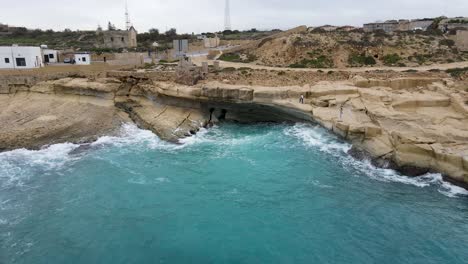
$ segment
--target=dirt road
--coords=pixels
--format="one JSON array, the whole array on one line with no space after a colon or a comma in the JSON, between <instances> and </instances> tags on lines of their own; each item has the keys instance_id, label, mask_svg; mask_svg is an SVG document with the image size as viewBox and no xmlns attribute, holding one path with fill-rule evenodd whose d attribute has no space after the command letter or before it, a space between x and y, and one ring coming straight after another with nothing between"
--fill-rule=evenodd
<instances>
[{"instance_id":1,"label":"dirt road","mask_svg":"<svg viewBox=\"0 0 468 264\"><path fill-rule=\"evenodd\" d=\"M292 68L274 67L259 65L248 63L236 63L232 62L220 61L220 66L224 68L231 67L235 68L239 68L246 67L254 69L262 69L278 71L297 71L316 72L320 70L323 71L335 71L358 72L374 71L381 70L385 70L401 72L410 70L427 71L434 69L445 70L455 68L461 68L468 67L468 61L459 62L444 64L436 64L428 66L410 67L367 67L345 68L331 68L325 69L303 68ZM208 61L211 66L214 61L209 61L204 57L193 58L193 62L201 67L202 61Z\"/></svg>"}]
</instances>

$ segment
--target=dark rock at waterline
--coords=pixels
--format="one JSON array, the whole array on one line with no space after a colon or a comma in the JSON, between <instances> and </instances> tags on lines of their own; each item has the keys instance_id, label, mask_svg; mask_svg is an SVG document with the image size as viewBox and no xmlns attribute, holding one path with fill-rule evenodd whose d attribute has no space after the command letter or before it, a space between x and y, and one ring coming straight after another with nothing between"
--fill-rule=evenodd
<instances>
[{"instance_id":1,"label":"dark rock at waterline","mask_svg":"<svg viewBox=\"0 0 468 264\"><path fill-rule=\"evenodd\" d=\"M454 185L465 189L468 190L468 183L463 182L459 181L456 180L447 175L441 175L443 176L443 180L450 183Z\"/></svg>"},{"instance_id":2,"label":"dark rock at waterline","mask_svg":"<svg viewBox=\"0 0 468 264\"><path fill-rule=\"evenodd\" d=\"M88 151L92 148L92 145L90 144L83 144L81 145L77 148L70 152L69 155L78 155Z\"/></svg>"},{"instance_id":3,"label":"dark rock at waterline","mask_svg":"<svg viewBox=\"0 0 468 264\"><path fill-rule=\"evenodd\" d=\"M353 146L348 152L349 155L356 159L361 161L366 160L370 161L372 165L379 168L390 169L394 170L398 172L403 175L410 177L416 177L424 175L430 172L430 169L407 165L403 166L399 166L389 158L385 157L373 158L370 153L360 148Z\"/></svg>"},{"instance_id":4,"label":"dark rock at waterline","mask_svg":"<svg viewBox=\"0 0 468 264\"><path fill-rule=\"evenodd\" d=\"M354 158L361 161L366 160L370 160L370 154L366 151L362 149L358 148L354 146L348 151L348 153L349 155Z\"/></svg>"},{"instance_id":5,"label":"dark rock at waterline","mask_svg":"<svg viewBox=\"0 0 468 264\"><path fill-rule=\"evenodd\" d=\"M413 166L397 166L396 170L400 173L406 176L412 177L416 177L424 175L430 172L430 169Z\"/></svg>"}]
</instances>

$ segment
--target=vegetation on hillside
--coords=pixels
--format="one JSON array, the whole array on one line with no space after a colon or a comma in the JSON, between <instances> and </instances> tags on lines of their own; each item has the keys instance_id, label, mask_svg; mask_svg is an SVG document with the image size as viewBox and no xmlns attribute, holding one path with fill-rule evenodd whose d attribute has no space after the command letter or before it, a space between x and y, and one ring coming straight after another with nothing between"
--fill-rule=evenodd
<instances>
[{"instance_id":1,"label":"vegetation on hillside","mask_svg":"<svg viewBox=\"0 0 468 264\"><path fill-rule=\"evenodd\" d=\"M240 54L236 53L224 53L219 57L219 61L220 60L231 62L250 63L256 60L256 58L255 56L251 54L243 55L241 56Z\"/></svg>"},{"instance_id":2,"label":"vegetation on hillside","mask_svg":"<svg viewBox=\"0 0 468 264\"><path fill-rule=\"evenodd\" d=\"M257 63L268 66L303 68L355 67L370 66L415 67L421 65L428 65L438 63L448 63L458 61L468 60L468 53L458 51L454 42L450 37L444 36L436 28L428 32L418 31L397 32L390 34L383 32L366 33L359 30L347 31L327 31L314 29L298 33L296 32L288 35L272 36L265 38L256 45L246 45L244 50L236 51L240 54L254 54L257 58Z\"/></svg>"},{"instance_id":3,"label":"vegetation on hillside","mask_svg":"<svg viewBox=\"0 0 468 264\"><path fill-rule=\"evenodd\" d=\"M348 59L348 63L352 66L367 66L374 65L376 64L376 60L371 56L367 56L364 54L351 54Z\"/></svg>"}]
</instances>

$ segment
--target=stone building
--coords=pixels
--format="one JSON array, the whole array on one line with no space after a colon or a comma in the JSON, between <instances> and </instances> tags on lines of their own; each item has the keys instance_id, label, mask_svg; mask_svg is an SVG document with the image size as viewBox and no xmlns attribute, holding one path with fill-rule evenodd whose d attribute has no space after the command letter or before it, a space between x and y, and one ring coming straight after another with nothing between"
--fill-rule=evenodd
<instances>
[{"instance_id":1,"label":"stone building","mask_svg":"<svg viewBox=\"0 0 468 264\"><path fill-rule=\"evenodd\" d=\"M457 48L461 51L468 51L468 30L458 30L456 36L455 41Z\"/></svg>"},{"instance_id":2,"label":"stone building","mask_svg":"<svg viewBox=\"0 0 468 264\"><path fill-rule=\"evenodd\" d=\"M208 73L208 66L200 67L197 66L192 63L191 58L180 58L178 65L176 68L176 82L182 84L192 86L196 84L200 80L204 79Z\"/></svg>"},{"instance_id":3,"label":"stone building","mask_svg":"<svg viewBox=\"0 0 468 264\"><path fill-rule=\"evenodd\" d=\"M451 18L443 19L439 24L439 29L445 32L445 31L461 29L467 29L468 31L468 18L462 17L459 17L455 18Z\"/></svg>"},{"instance_id":4,"label":"stone building","mask_svg":"<svg viewBox=\"0 0 468 264\"><path fill-rule=\"evenodd\" d=\"M7 29L9 29L8 25L0 23L0 32L8 32L9 30Z\"/></svg>"},{"instance_id":5,"label":"stone building","mask_svg":"<svg viewBox=\"0 0 468 264\"><path fill-rule=\"evenodd\" d=\"M207 48L215 48L219 46L220 44L220 38L216 36L217 37L210 38L206 38L202 41L204 41L204 47Z\"/></svg>"},{"instance_id":6,"label":"stone building","mask_svg":"<svg viewBox=\"0 0 468 264\"><path fill-rule=\"evenodd\" d=\"M107 48L115 49L128 48L137 48L137 33L136 29L132 26L127 30L113 30L98 32L98 34L102 34L101 42L102 42L100 46Z\"/></svg>"},{"instance_id":7,"label":"stone building","mask_svg":"<svg viewBox=\"0 0 468 264\"><path fill-rule=\"evenodd\" d=\"M398 30L401 31L406 31L421 30L426 31L434 22L434 20L432 19L417 19L415 20L399 20L399 26Z\"/></svg>"},{"instance_id":8,"label":"stone building","mask_svg":"<svg viewBox=\"0 0 468 264\"><path fill-rule=\"evenodd\" d=\"M399 22L395 20L388 20L390 21L372 23L364 24L363 28L365 32L372 32L380 30L382 30L387 33L391 33L397 30L398 30L399 24Z\"/></svg>"},{"instance_id":9,"label":"stone building","mask_svg":"<svg viewBox=\"0 0 468 264\"><path fill-rule=\"evenodd\" d=\"M401 19L403 20L389 20L384 22L380 22L364 24L364 32L373 32L378 30L382 30L388 33L392 33L396 31L404 31L421 30L425 31L433 24L434 20L432 19L425 19L407 20Z\"/></svg>"}]
</instances>

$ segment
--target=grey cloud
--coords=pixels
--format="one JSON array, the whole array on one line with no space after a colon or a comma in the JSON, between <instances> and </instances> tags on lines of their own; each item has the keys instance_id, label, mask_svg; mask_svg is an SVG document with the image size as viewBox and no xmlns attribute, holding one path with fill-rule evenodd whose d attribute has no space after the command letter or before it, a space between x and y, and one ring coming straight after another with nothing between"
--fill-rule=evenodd
<instances>
[{"instance_id":1,"label":"grey cloud","mask_svg":"<svg viewBox=\"0 0 468 264\"><path fill-rule=\"evenodd\" d=\"M362 23L395 18L415 18L432 17L441 15L454 16L468 15L468 1L464 0L394 0L390 1L370 0L231 0L231 15L233 28L240 29L258 28L265 29L279 28L284 29L303 24L313 26L326 24L347 25L361 25ZM36 28L61 30L65 28L78 29L95 29L98 24L105 26L110 21L122 28L124 24L124 0L40 0L16 0L3 3L0 22L9 24ZM183 0L128 0L131 18L132 22L139 31L145 31L151 28L159 28L162 32L167 28L175 27L180 32L201 32L222 30L224 21L224 0L199 0L195 1Z\"/></svg>"}]
</instances>

